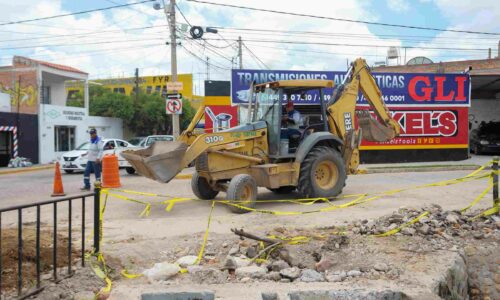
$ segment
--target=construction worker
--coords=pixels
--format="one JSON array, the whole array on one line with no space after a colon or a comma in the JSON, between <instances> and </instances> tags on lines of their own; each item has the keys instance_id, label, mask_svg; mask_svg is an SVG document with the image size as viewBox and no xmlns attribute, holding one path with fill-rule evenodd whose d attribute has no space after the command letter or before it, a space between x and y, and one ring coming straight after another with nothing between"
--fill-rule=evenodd
<instances>
[{"instance_id":1,"label":"construction worker","mask_svg":"<svg viewBox=\"0 0 500 300\"><path fill-rule=\"evenodd\" d=\"M87 190L87 191L91 189L90 182L90 174L92 171L94 172L96 181L101 181L101 159L103 155L103 142L101 138L97 134L97 130L93 128L89 130L90 138L90 146L87 155L88 160L86 166L84 174L84 185L80 190Z\"/></svg>"},{"instance_id":2,"label":"construction worker","mask_svg":"<svg viewBox=\"0 0 500 300\"><path fill-rule=\"evenodd\" d=\"M288 100L286 107L286 115L283 115L282 120L282 124L288 129L281 129L281 139L289 139L293 135L301 135L299 128L302 120L300 112L294 109L294 105L292 101Z\"/></svg>"}]
</instances>

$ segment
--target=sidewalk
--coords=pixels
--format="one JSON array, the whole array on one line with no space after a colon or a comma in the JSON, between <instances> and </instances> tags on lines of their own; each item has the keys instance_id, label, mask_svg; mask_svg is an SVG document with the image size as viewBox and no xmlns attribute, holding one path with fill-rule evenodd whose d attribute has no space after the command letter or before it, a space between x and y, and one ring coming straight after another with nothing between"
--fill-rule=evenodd
<instances>
[{"instance_id":1,"label":"sidewalk","mask_svg":"<svg viewBox=\"0 0 500 300\"><path fill-rule=\"evenodd\" d=\"M361 164L358 169L366 170L366 173L383 173L406 172L444 171L461 170L473 170L489 162L493 159L494 155L479 155L479 156L472 154L470 158L466 160L456 161L421 162L396 163L380 164Z\"/></svg>"},{"instance_id":2,"label":"sidewalk","mask_svg":"<svg viewBox=\"0 0 500 300\"><path fill-rule=\"evenodd\" d=\"M360 170L365 170L364 173L384 173L407 172L445 171L462 170L474 170L492 160L494 156L486 155L472 155L470 159L459 161L422 162L395 163L377 164L361 164L359 167ZM16 168L0 167L0 175L9 174L29 172L49 169L54 168L54 164L45 164L41 165L35 165L30 167L20 168ZM195 170L194 167L185 169L174 178L178 179L190 179Z\"/></svg>"},{"instance_id":3,"label":"sidewalk","mask_svg":"<svg viewBox=\"0 0 500 300\"><path fill-rule=\"evenodd\" d=\"M0 175L9 174L21 173L28 172L43 170L54 168L55 164L38 164L30 167L8 168L10 167L0 167Z\"/></svg>"}]
</instances>

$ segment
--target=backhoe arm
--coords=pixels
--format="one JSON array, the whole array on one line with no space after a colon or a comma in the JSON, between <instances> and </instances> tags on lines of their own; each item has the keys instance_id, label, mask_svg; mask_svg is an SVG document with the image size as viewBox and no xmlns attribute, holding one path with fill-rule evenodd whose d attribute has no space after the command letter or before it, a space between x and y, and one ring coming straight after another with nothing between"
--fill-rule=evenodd
<instances>
[{"instance_id":1,"label":"backhoe arm","mask_svg":"<svg viewBox=\"0 0 500 300\"><path fill-rule=\"evenodd\" d=\"M359 86L362 93L383 126L377 126L378 123L371 124L374 122L367 121L371 123L364 123L368 120L372 120L369 115L363 116L359 118L359 124L363 131L363 137L365 140L381 142L387 141L399 135L400 131L399 124L391 117L388 109L383 101L382 94L378 86L370 72L368 67L363 59L358 58L354 63L354 73L359 79Z\"/></svg>"},{"instance_id":2,"label":"backhoe arm","mask_svg":"<svg viewBox=\"0 0 500 300\"><path fill-rule=\"evenodd\" d=\"M399 135L400 128L397 122L393 119L384 103L381 92L370 72L368 67L364 59L358 58L352 64L343 82L347 84L339 86L336 91L338 94L334 96L333 103L327 107L330 130L344 141L344 146L342 151L345 163L348 168L348 173L356 173L359 162L359 146L361 142L361 136L364 140L382 142L387 141ZM354 124L354 117L356 110L356 104L358 96L360 90L368 102L378 118L378 121L371 117L369 111L363 111L357 114L359 129L356 130Z\"/></svg>"},{"instance_id":3,"label":"backhoe arm","mask_svg":"<svg viewBox=\"0 0 500 300\"><path fill-rule=\"evenodd\" d=\"M185 143L188 145L191 145L197 137L197 136L194 132L195 127L201 119L203 117L205 109L205 105L200 105L195 115L188 126L177 139L177 141Z\"/></svg>"}]
</instances>

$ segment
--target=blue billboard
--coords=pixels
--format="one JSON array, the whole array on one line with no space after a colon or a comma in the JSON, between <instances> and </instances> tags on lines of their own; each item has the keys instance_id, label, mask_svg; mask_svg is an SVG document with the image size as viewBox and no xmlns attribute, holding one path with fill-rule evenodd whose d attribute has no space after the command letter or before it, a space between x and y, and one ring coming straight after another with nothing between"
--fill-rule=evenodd
<instances>
[{"instance_id":1,"label":"blue billboard","mask_svg":"<svg viewBox=\"0 0 500 300\"><path fill-rule=\"evenodd\" d=\"M382 92L385 103L390 106L470 106L470 80L469 75L463 74L404 73L373 73L374 78ZM232 104L247 103L248 89L253 80L256 84L281 80L302 80L309 79L332 80L336 86L342 83L346 73L335 71L307 71L238 69L232 71L231 90ZM292 101L297 104L319 104L319 94L314 90L304 96L298 95L289 95ZM325 89L324 95L325 101L331 100L333 89ZM367 100L360 93L357 105L368 105ZM287 101L285 94L282 101Z\"/></svg>"}]
</instances>

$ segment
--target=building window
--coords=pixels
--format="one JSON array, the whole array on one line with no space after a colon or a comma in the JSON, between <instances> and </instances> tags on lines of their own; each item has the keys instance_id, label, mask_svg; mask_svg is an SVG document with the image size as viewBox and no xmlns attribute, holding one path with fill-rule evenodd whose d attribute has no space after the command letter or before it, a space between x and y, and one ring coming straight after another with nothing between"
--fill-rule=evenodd
<instances>
[{"instance_id":1,"label":"building window","mask_svg":"<svg viewBox=\"0 0 500 300\"><path fill-rule=\"evenodd\" d=\"M116 93L125 94L125 88L121 87L117 87L119 88L114 88L113 91L113 93Z\"/></svg>"},{"instance_id":2,"label":"building window","mask_svg":"<svg viewBox=\"0 0 500 300\"><path fill-rule=\"evenodd\" d=\"M51 104L50 95L50 86L42 86L41 89L41 96L42 104Z\"/></svg>"},{"instance_id":3,"label":"building window","mask_svg":"<svg viewBox=\"0 0 500 300\"><path fill-rule=\"evenodd\" d=\"M161 95L162 97L166 97L167 93L167 88L165 84L162 88L162 92Z\"/></svg>"},{"instance_id":4,"label":"building window","mask_svg":"<svg viewBox=\"0 0 500 300\"><path fill-rule=\"evenodd\" d=\"M147 94L151 94L152 90L152 86L147 86L146 91Z\"/></svg>"},{"instance_id":5,"label":"building window","mask_svg":"<svg viewBox=\"0 0 500 300\"><path fill-rule=\"evenodd\" d=\"M54 139L55 145L55 151L58 152L70 151L74 149L75 147L75 127L63 126L56 126L54 127L55 131Z\"/></svg>"},{"instance_id":6,"label":"building window","mask_svg":"<svg viewBox=\"0 0 500 300\"><path fill-rule=\"evenodd\" d=\"M157 85L155 88L155 92L159 94L161 90L161 85Z\"/></svg>"}]
</instances>

